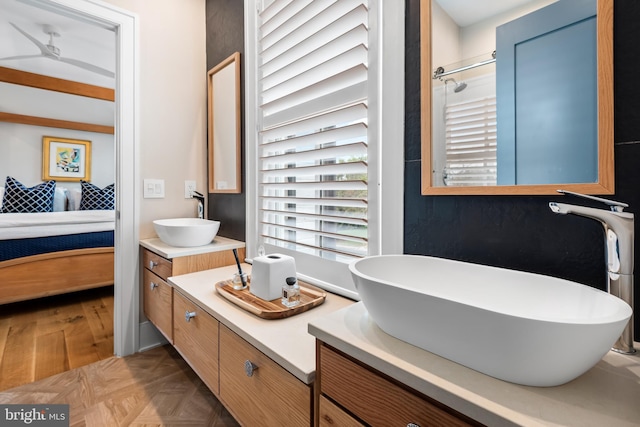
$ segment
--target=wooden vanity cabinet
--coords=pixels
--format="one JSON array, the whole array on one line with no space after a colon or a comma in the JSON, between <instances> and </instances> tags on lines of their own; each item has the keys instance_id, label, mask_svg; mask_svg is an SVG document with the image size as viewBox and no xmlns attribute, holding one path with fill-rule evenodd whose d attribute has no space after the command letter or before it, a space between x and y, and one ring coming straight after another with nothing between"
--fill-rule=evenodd
<instances>
[{"instance_id":1,"label":"wooden vanity cabinet","mask_svg":"<svg viewBox=\"0 0 640 427\"><path fill-rule=\"evenodd\" d=\"M312 393L311 387L302 382L224 325L220 325L220 398L227 408L241 425L250 426L311 426Z\"/></svg>"},{"instance_id":2,"label":"wooden vanity cabinet","mask_svg":"<svg viewBox=\"0 0 640 427\"><path fill-rule=\"evenodd\" d=\"M172 313L173 291L172 287L164 280L147 269L143 269L143 308L145 316L151 321L170 343L173 343L173 318Z\"/></svg>"},{"instance_id":3,"label":"wooden vanity cabinet","mask_svg":"<svg viewBox=\"0 0 640 427\"><path fill-rule=\"evenodd\" d=\"M143 274L143 310L145 315L165 337L171 343L173 343L173 321L172 312L173 290L171 286L167 283L166 279L172 275L172 261L164 258L144 248L142 252Z\"/></svg>"},{"instance_id":4,"label":"wooden vanity cabinet","mask_svg":"<svg viewBox=\"0 0 640 427\"><path fill-rule=\"evenodd\" d=\"M142 248L144 314L165 336L207 386L220 400L239 423L246 426L313 426L313 388L300 380L223 324L197 304L189 293L168 283L167 277L236 264L232 250L167 259L150 250ZM240 258L245 257L245 249L238 250Z\"/></svg>"},{"instance_id":5,"label":"wooden vanity cabinet","mask_svg":"<svg viewBox=\"0 0 640 427\"><path fill-rule=\"evenodd\" d=\"M172 303L173 297L173 289L167 282L168 277L200 271L235 264L235 258L232 250L227 250L177 257L168 259L146 248L142 248L143 284L143 310L145 315L167 339L170 343L174 344L173 317ZM238 248L238 254L242 260L245 256L245 248Z\"/></svg>"},{"instance_id":6,"label":"wooden vanity cabinet","mask_svg":"<svg viewBox=\"0 0 640 427\"><path fill-rule=\"evenodd\" d=\"M316 402L318 409L318 426L344 425L349 426L367 425L384 427L393 425L402 426L414 425L423 427L428 426L476 426L481 425L474 421L400 383L323 343L318 340L317 347L317 357L316 386L319 390Z\"/></svg>"},{"instance_id":7,"label":"wooden vanity cabinet","mask_svg":"<svg viewBox=\"0 0 640 427\"><path fill-rule=\"evenodd\" d=\"M173 345L176 349L214 394L219 395L219 372L218 368L219 348L219 323L215 318L177 291L175 291L173 301L174 337Z\"/></svg>"}]
</instances>

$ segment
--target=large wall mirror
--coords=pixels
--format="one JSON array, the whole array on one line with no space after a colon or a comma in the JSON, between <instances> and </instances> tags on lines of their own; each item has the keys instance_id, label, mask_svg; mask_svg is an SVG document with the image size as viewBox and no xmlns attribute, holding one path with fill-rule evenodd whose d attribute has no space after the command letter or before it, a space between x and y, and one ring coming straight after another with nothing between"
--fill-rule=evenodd
<instances>
[{"instance_id":1,"label":"large wall mirror","mask_svg":"<svg viewBox=\"0 0 640 427\"><path fill-rule=\"evenodd\" d=\"M208 179L209 193L241 193L241 128L240 53L236 52L208 72Z\"/></svg>"},{"instance_id":2,"label":"large wall mirror","mask_svg":"<svg viewBox=\"0 0 640 427\"><path fill-rule=\"evenodd\" d=\"M614 194L613 93L613 0L422 0L421 8L422 195L454 194L554 194L557 188L592 194Z\"/></svg>"}]
</instances>

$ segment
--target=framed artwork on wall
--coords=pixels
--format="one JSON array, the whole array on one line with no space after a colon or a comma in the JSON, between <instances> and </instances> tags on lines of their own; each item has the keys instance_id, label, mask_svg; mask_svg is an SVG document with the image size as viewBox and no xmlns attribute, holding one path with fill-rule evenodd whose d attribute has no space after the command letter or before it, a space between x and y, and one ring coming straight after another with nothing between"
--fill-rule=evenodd
<instances>
[{"instance_id":1,"label":"framed artwork on wall","mask_svg":"<svg viewBox=\"0 0 640 427\"><path fill-rule=\"evenodd\" d=\"M91 141L85 140L43 136L43 180L72 181L90 181L91 161Z\"/></svg>"}]
</instances>

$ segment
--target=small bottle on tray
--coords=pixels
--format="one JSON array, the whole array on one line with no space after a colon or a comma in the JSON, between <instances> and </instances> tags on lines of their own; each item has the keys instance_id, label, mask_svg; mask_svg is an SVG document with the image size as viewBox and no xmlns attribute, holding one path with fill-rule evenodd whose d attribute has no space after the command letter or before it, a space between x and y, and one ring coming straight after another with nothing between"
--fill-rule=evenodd
<instances>
[{"instance_id":1,"label":"small bottle on tray","mask_svg":"<svg viewBox=\"0 0 640 427\"><path fill-rule=\"evenodd\" d=\"M284 306L291 308L297 306L300 302L300 289L296 277L288 277L286 280L286 284L282 288L282 297L281 301Z\"/></svg>"}]
</instances>

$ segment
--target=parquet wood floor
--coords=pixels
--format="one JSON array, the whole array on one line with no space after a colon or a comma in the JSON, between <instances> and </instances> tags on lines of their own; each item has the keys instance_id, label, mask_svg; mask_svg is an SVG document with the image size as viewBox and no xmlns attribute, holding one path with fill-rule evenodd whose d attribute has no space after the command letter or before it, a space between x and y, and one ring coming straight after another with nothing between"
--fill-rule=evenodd
<instances>
[{"instance_id":1,"label":"parquet wood floor","mask_svg":"<svg viewBox=\"0 0 640 427\"><path fill-rule=\"evenodd\" d=\"M234 427L239 425L172 347L168 345L122 358L113 357L32 383L14 388L0 393L0 404L70 404L70 427L147 426L191 426Z\"/></svg>"},{"instance_id":2,"label":"parquet wood floor","mask_svg":"<svg viewBox=\"0 0 640 427\"><path fill-rule=\"evenodd\" d=\"M114 309L113 286L4 305L0 306L0 391L38 380L62 372L102 360L113 356L113 313Z\"/></svg>"}]
</instances>

